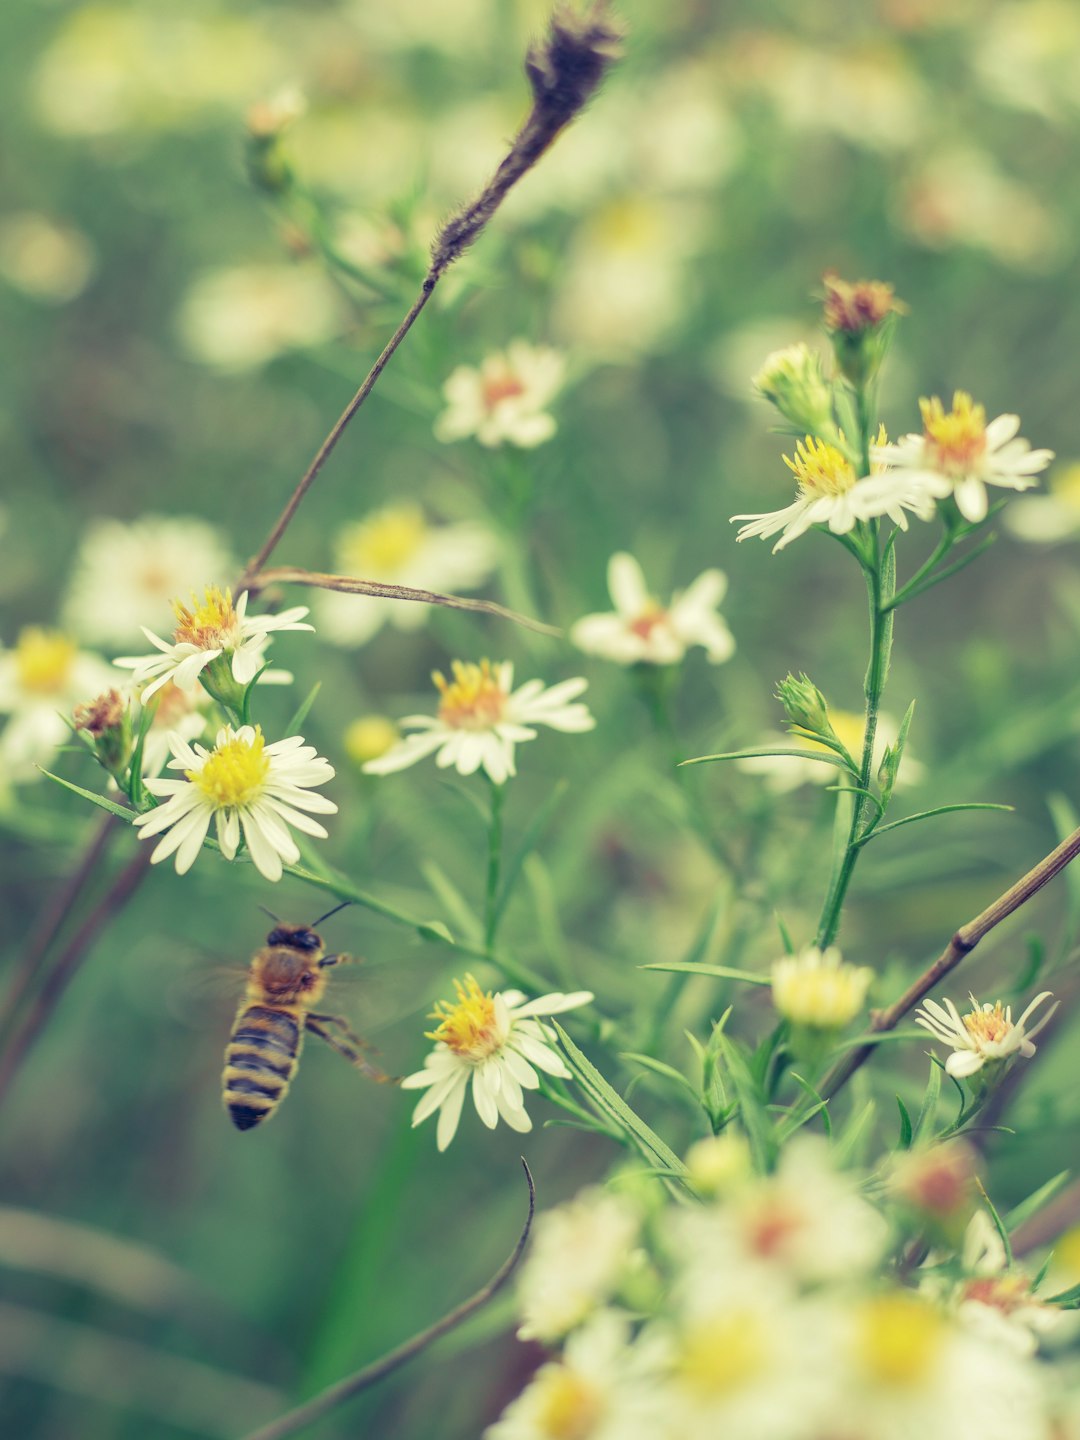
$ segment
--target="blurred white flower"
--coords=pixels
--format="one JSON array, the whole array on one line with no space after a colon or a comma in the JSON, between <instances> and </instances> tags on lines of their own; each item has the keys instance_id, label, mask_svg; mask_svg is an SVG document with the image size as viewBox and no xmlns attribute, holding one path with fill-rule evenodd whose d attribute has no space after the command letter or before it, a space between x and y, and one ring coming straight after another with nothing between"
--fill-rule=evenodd
<instances>
[{"instance_id":1,"label":"blurred white flower","mask_svg":"<svg viewBox=\"0 0 1080 1440\"><path fill-rule=\"evenodd\" d=\"M539 1070L566 1079L573 1077L555 1047L555 1034L535 1017L559 1014L592 1001L591 992L553 993L528 1002L520 991L483 992L470 974L463 983L455 982L456 1002L438 1002L432 1016L439 1024L427 1035L437 1043L426 1059L424 1069L402 1079L402 1088L428 1090L414 1109L412 1124L418 1125L438 1110L437 1147L445 1151L456 1132L465 1094L471 1083L473 1101L479 1117L490 1130L495 1128L500 1117L514 1130L527 1133L533 1124L525 1109L524 1091L540 1088Z\"/></svg>"},{"instance_id":2,"label":"blurred white flower","mask_svg":"<svg viewBox=\"0 0 1080 1440\"><path fill-rule=\"evenodd\" d=\"M93 248L84 234L70 225L59 223L45 215L33 212L21 212L0 219L0 276L15 288L35 299L58 304L70 301L82 292L93 273L96 264Z\"/></svg>"},{"instance_id":3,"label":"blurred white flower","mask_svg":"<svg viewBox=\"0 0 1080 1440\"><path fill-rule=\"evenodd\" d=\"M493 666L486 660L478 664L453 661L451 682L437 671L433 677L441 696L437 716L416 715L403 718L401 726L418 731L363 768L367 773L385 775L408 767L435 751L439 768L453 766L464 776L483 768L493 782L500 784L515 773L515 744L536 738L535 725L544 725L563 732L580 733L594 729L595 720L584 703L572 703L588 686L584 678L567 679L546 690L540 680L530 680L513 692L513 664L506 662Z\"/></svg>"},{"instance_id":4,"label":"blurred white flower","mask_svg":"<svg viewBox=\"0 0 1080 1440\"><path fill-rule=\"evenodd\" d=\"M668 1397L658 1382L656 1348L640 1341L632 1343L627 1318L605 1310L570 1337L560 1358L542 1365L518 1398L509 1406L497 1422L484 1431L484 1440L653 1440L664 1434L669 1412Z\"/></svg>"},{"instance_id":5,"label":"blurred white flower","mask_svg":"<svg viewBox=\"0 0 1080 1440\"><path fill-rule=\"evenodd\" d=\"M461 366L453 371L443 387L447 407L434 424L437 439L448 442L472 436L489 448L507 443L522 448L532 448L553 437L557 425L547 409L563 383L565 365L561 353L520 340L512 342L505 351L486 356L479 369Z\"/></svg>"},{"instance_id":6,"label":"blurred white flower","mask_svg":"<svg viewBox=\"0 0 1080 1440\"><path fill-rule=\"evenodd\" d=\"M1029 188L1001 172L991 155L973 146L938 146L895 195L893 207L896 225L924 245L939 251L962 245L982 249L1004 264L1025 270L1044 271L1057 265L1066 253L1068 233L1062 223Z\"/></svg>"},{"instance_id":7,"label":"blurred white flower","mask_svg":"<svg viewBox=\"0 0 1080 1440\"><path fill-rule=\"evenodd\" d=\"M857 967L843 962L839 949L830 946L824 951L812 946L776 961L772 968L772 997L777 1012L794 1025L823 1030L840 1030L848 1024L862 1011L874 971L867 967Z\"/></svg>"},{"instance_id":8,"label":"blurred white flower","mask_svg":"<svg viewBox=\"0 0 1080 1440\"><path fill-rule=\"evenodd\" d=\"M322 271L297 265L244 265L210 272L195 281L182 302L178 317L179 334L188 351L197 359L224 370L240 371L260 366L283 352L320 345L333 337L342 325L340 299Z\"/></svg>"},{"instance_id":9,"label":"blurred white flower","mask_svg":"<svg viewBox=\"0 0 1080 1440\"><path fill-rule=\"evenodd\" d=\"M734 763L745 773L761 775L775 793L785 793L806 784L836 784L837 772L835 766L805 758L763 755L744 758ZM865 730L864 715L829 707L828 717L835 733L857 763L861 755ZM788 748L821 752L823 756L836 754L814 738L799 733L768 732L760 737L760 749ZM879 711L871 770L876 774L887 747L895 745L900 731L895 718ZM897 785L916 783L922 778L924 767L910 755L910 746L906 746L897 779Z\"/></svg>"},{"instance_id":10,"label":"blurred white flower","mask_svg":"<svg viewBox=\"0 0 1080 1440\"><path fill-rule=\"evenodd\" d=\"M675 1237L679 1252L688 1261L685 1281L687 1302L694 1308L706 1308L719 1276L745 1272L751 1285L754 1275L776 1274L786 1283L809 1284L874 1274L888 1239L888 1228L881 1214L862 1196L852 1178L836 1170L827 1142L804 1134L787 1144L775 1173L765 1178L748 1176L743 1184L732 1184L722 1203L686 1212L679 1217Z\"/></svg>"},{"instance_id":11,"label":"blurred white flower","mask_svg":"<svg viewBox=\"0 0 1080 1440\"><path fill-rule=\"evenodd\" d=\"M173 621L173 596L188 593L205 582L222 583L237 567L218 529L198 518L145 515L129 523L107 519L91 522L81 542L62 610L62 624L81 637L99 645L116 646L127 644L138 637L142 624L156 631Z\"/></svg>"},{"instance_id":12,"label":"blurred white flower","mask_svg":"<svg viewBox=\"0 0 1080 1440\"><path fill-rule=\"evenodd\" d=\"M1003 1007L1000 1001L979 1003L973 995L969 996L972 1010L962 1018L952 999L945 998L944 1005L928 999L914 1015L915 1022L927 1030L937 1039L954 1048L945 1063L945 1070L956 1079L971 1077L986 1064L1006 1060L1017 1054L1028 1059L1036 1053L1036 1047L1032 1041L1050 1019L1058 1007L1056 1002L1033 1027L1026 1022L1045 1000L1052 998L1052 992L1040 992L1014 1023L1010 1006Z\"/></svg>"},{"instance_id":13,"label":"blurred white flower","mask_svg":"<svg viewBox=\"0 0 1080 1440\"><path fill-rule=\"evenodd\" d=\"M882 494L902 474L929 499L953 498L963 517L974 524L985 518L989 508L988 485L1023 491L1037 484L1035 477L1053 458L1052 450L1032 450L1028 442L1018 436L1019 416L1004 414L987 424L985 407L974 404L969 393L956 391L951 411L946 412L939 397L919 400L924 426L922 435L908 434L895 444L874 446L871 458L890 468L870 483Z\"/></svg>"},{"instance_id":14,"label":"blurred white flower","mask_svg":"<svg viewBox=\"0 0 1080 1440\"><path fill-rule=\"evenodd\" d=\"M1032 1277L1018 1267L1010 1266L999 1232L986 1210L979 1207L972 1216L965 1232L961 1259L967 1277L953 1286L941 1297L953 1307L961 1323L974 1333L999 1344L1012 1348L1022 1355L1033 1355L1042 1341L1076 1335L1080 1315L1039 1300L1033 1292Z\"/></svg>"},{"instance_id":15,"label":"blurred white flower","mask_svg":"<svg viewBox=\"0 0 1080 1440\"><path fill-rule=\"evenodd\" d=\"M774 512L732 515L731 522L748 521L738 530L737 541L756 536L766 539L781 531L781 538L772 549L774 554L814 526L825 523L834 534L847 534L859 522L886 515L901 529L907 529L906 509L927 520L933 513L933 505L924 492L925 486L898 470L861 478L837 447L809 435L797 445L794 459L782 457L798 482L798 498L790 505Z\"/></svg>"},{"instance_id":16,"label":"blurred white flower","mask_svg":"<svg viewBox=\"0 0 1080 1440\"><path fill-rule=\"evenodd\" d=\"M842 1311L832 1360L839 1380L836 1411L822 1434L852 1434L872 1440L950 1440L970 1436L985 1440L1050 1440L1045 1391L1033 1363L1008 1344L977 1334L955 1322L933 1301L909 1290L893 1290L859 1300Z\"/></svg>"},{"instance_id":17,"label":"blurred white flower","mask_svg":"<svg viewBox=\"0 0 1080 1440\"><path fill-rule=\"evenodd\" d=\"M518 1301L522 1322L517 1333L521 1339L536 1339L548 1344L560 1339L588 1319L596 1309L611 1298L628 1266L641 1225L641 1217L635 1205L620 1195L596 1186L577 1193L573 1200L541 1215L534 1225L528 1256L519 1274Z\"/></svg>"},{"instance_id":18,"label":"blurred white flower","mask_svg":"<svg viewBox=\"0 0 1080 1440\"><path fill-rule=\"evenodd\" d=\"M497 561L498 539L488 528L473 522L436 526L428 524L419 505L389 505L341 528L335 544L335 572L374 581L452 593L476 587L489 577ZM360 646L370 639L386 622L400 629L416 629L425 623L431 607L418 603L325 591L317 595L316 610L321 638L343 646Z\"/></svg>"},{"instance_id":19,"label":"blurred white flower","mask_svg":"<svg viewBox=\"0 0 1080 1440\"><path fill-rule=\"evenodd\" d=\"M1080 532L1080 463L1075 462L1054 468L1050 473L1047 493L1035 495L1023 495L1010 504L1002 516L1004 527L1019 540L1037 543L1054 543L1074 539Z\"/></svg>"},{"instance_id":20,"label":"blurred white flower","mask_svg":"<svg viewBox=\"0 0 1080 1440\"><path fill-rule=\"evenodd\" d=\"M684 591L676 592L667 608L649 594L640 565L632 555L621 551L611 557L608 567L608 587L616 612L591 614L579 619L570 630L570 641L584 651L627 665L638 663L675 664L682 660L689 647L700 644L706 651L709 661L716 664L729 659L736 647L728 627L716 609L726 591L727 577L717 569L706 570Z\"/></svg>"},{"instance_id":21,"label":"blurred white flower","mask_svg":"<svg viewBox=\"0 0 1080 1440\"><path fill-rule=\"evenodd\" d=\"M172 643L167 642L144 626L143 632L160 653L155 655L116 658L115 666L133 670L133 684L144 687L140 695L144 702L170 680L181 690L191 690L202 677L206 681L211 664L224 655L232 681L239 687L249 685L263 665L271 632L289 630L313 630L312 626L302 622L308 607L294 607L276 614L247 616L248 591L244 591L234 605L230 591L208 586L201 604L194 600L190 607L176 603L177 622ZM218 674L215 681L227 678Z\"/></svg>"},{"instance_id":22,"label":"blurred white flower","mask_svg":"<svg viewBox=\"0 0 1080 1440\"><path fill-rule=\"evenodd\" d=\"M6 781L19 782L38 778L38 767L46 764L70 735L70 728L64 717L71 714L76 704L90 700L111 686L115 677L106 661L94 653L79 650L75 639L65 633L29 626L20 632L14 648L0 651L0 713L11 716L0 735L0 773Z\"/></svg>"},{"instance_id":23,"label":"blurred white flower","mask_svg":"<svg viewBox=\"0 0 1080 1440\"><path fill-rule=\"evenodd\" d=\"M173 731L169 743L174 757L168 768L184 771L184 780L148 778L145 785L152 795L169 797L161 804L133 821L143 840L166 832L150 856L153 864L174 855L178 875L191 869L213 820L222 854L231 861L236 855L242 834L254 865L268 881L280 881L283 863L295 864L301 856L288 827L326 839L326 829L304 812L337 813L337 804L309 790L333 778L335 769L298 735L266 745L259 727L243 726L235 731L227 725L218 732L213 750L190 745Z\"/></svg>"}]
</instances>

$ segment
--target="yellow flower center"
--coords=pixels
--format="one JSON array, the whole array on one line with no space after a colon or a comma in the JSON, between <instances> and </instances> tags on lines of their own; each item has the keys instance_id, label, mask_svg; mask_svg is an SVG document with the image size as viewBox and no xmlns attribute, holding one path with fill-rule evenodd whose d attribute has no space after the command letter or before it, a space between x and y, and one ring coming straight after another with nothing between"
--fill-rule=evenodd
<instances>
[{"instance_id":1,"label":"yellow flower center","mask_svg":"<svg viewBox=\"0 0 1080 1440\"><path fill-rule=\"evenodd\" d=\"M76 643L63 633L30 626L21 632L15 650L15 668L20 687L27 693L45 696L62 693L67 683L77 654Z\"/></svg>"},{"instance_id":2,"label":"yellow flower center","mask_svg":"<svg viewBox=\"0 0 1080 1440\"><path fill-rule=\"evenodd\" d=\"M924 425L924 435L931 462L944 473L958 477L971 473L986 452L986 413L983 405L975 405L969 393L958 391L954 393L952 410L946 413L940 398L921 399L919 403Z\"/></svg>"},{"instance_id":3,"label":"yellow flower center","mask_svg":"<svg viewBox=\"0 0 1080 1440\"><path fill-rule=\"evenodd\" d=\"M339 551L342 565L348 572L368 579L389 578L400 572L418 553L430 530L418 505L403 505L385 508L366 519L346 527L340 540Z\"/></svg>"},{"instance_id":4,"label":"yellow flower center","mask_svg":"<svg viewBox=\"0 0 1080 1440\"><path fill-rule=\"evenodd\" d=\"M802 498L811 499L840 496L852 488L857 479L854 469L837 448L810 435L797 445L794 458L784 457L784 462L795 475Z\"/></svg>"},{"instance_id":5,"label":"yellow flower center","mask_svg":"<svg viewBox=\"0 0 1080 1440\"><path fill-rule=\"evenodd\" d=\"M594 1388L578 1375L564 1366L548 1368L537 1383L538 1395L534 1419L538 1434L546 1440L587 1440L602 1417L604 1409L603 1401Z\"/></svg>"},{"instance_id":6,"label":"yellow flower center","mask_svg":"<svg viewBox=\"0 0 1080 1440\"><path fill-rule=\"evenodd\" d=\"M1002 1041L1013 1029L1012 1021L1006 1014L999 1000L991 1010L977 1008L963 1017L965 1027L974 1040L980 1043L992 1043Z\"/></svg>"},{"instance_id":7,"label":"yellow flower center","mask_svg":"<svg viewBox=\"0 0 1080 1440\"><path fill-rule=\"evenodd\" d=\"M256 728L254 738L251 742L239 737L233 737L215 749L199 771L186 771L186 778L196 785L211 802L215 810L244 806L261 794L270 770L270 758L264 754L264 739L260 729Z\"/></svg>"},{"instance_id":8,"label":"yellow flower center","mask_svg":"<svg viewBox=\"0 0 1080 1440\"><path fill-rule=\"evenodd\" d=\"M456 729L479 730L490 729L504 717L508 697L488 660L483 660L479 664L454 661L452 665L453 680L449 682L439 671L433 672L432 678L441 696L438 715L444 724Z\"/></svg>"},{"instance_id":9,"label":"yellow flower center","mask_svg":"<svg viewBox=\"0 0 1080 1440\"><path fill-rule=\"evenodd\" d=\"M238 637L238 621L230 590L212 586L206 588L201 604L193 594L191 607L174 600L173 608L177 618L174 639L176 643L189 643L203 650L235 648Z\"/></svg>"},{"instance_id":10,"label":"yellow flower center","mask_svg":"<svg viewBox=\"0 0 1080 1440\"><path fill-rule=\"evenodd\" d=\"M911 1293L898 1293L873 1299L863 1304L857 1336L857 1357L867 1375L877 1383L900 1387L915 1385L926 1377L936 1361L944 1330L943 1318L928 1304Z\"/></svg>"},{"instance_id":11,"label":"yellow flower center","mask_svg":"<svg viewBox=\"0 0 1080 1440\"><path fill-rule=\"evenodd\" d=\"M1074 1227L1061 1236L1055 1243L1053 1257L1055 1272L1060 1268L1076 1284L1080 1279L1080 1227Z\"/></svg>"},{"instance_id":12,"label":"yellow flower center","mask_svg":"<svg viewBox=\"0 0 1080 1440\"><path fill-rule=\"evenodd\" d=\"M760 1373L768 1355L767 1338L761 1319L754 1313L734 1312L698 1327L685 1338L677 1364L678 1373L686 1385L704 1401L720 1400L737 1390Z\"/></svg>"},{"instance_id":13,"label":"yellow flower center","mask_svg":"<svg viewBox=\"0 0 1080 1440\"><path fill-rule=\"evenodd\" d=\"M473 975L466 975L464 983L454 980L457 1004L439 1001L430 1016L439 1022L435 1030L426 1034L426 1038L445 1043L454 1053L468 1059L478 1061L486 1058L501 1047L506 1037L499 1032L493 994L482 992Z\"/></svg>"}]
</instances>

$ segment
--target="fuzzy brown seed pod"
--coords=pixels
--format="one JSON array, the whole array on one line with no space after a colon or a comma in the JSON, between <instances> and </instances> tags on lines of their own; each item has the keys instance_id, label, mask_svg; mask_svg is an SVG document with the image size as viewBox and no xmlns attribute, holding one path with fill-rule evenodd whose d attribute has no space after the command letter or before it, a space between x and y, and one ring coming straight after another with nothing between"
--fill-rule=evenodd
<instances>
[{"instance_id":1,"label":"fuzzy brown seed pod","mask_svg":"<svg viewBox=\"0 0 1080 1440\"><path fill-rule=\"evenodd\" d=\"M611 64L619 57L622 33L602 1L580 15L564 7L556 11L545 40L529 48L524 65L533 94L533 107L489 183L477 199L448 221L434 242L429 280L431 284L475 241L513 185L525 174L592 97Z\"/></svg>"}]
</instances>

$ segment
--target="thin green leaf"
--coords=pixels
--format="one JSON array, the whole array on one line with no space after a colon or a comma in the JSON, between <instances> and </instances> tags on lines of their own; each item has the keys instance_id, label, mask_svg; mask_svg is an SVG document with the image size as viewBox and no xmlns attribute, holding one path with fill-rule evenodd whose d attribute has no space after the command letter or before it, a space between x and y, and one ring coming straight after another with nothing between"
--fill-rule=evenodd
<instances>
[{"instance_id":1,"label":"thin green leaf","mask_svg":"<svg viewBox=\"0 0 1080 1440\"><path fill-rule=\"evenodd\" d=\"M931 1061L930 1073L922 1104L913 1131L912 1140L913 1144L920 1139L924 1132L932 1123L940 1098L942 1083L942 1071L939 1065Z\"/></svg>"},{"instance_id":2,"label":"thin green leaf","mask_svg":"<svg viewBox=\"0 0 1080 1440\"><path fill-rule=\"evenodd\" d=\"M663 962L644 965L636 968L644 970L692 974L737 980L742 982L764 986L771 986L771 979L749 972L718 965L698 964L691 962Z\"/></svg>"},{"instance_id":3,"label":"thin green leaf","mask_svg":"<svg viewBox=\"0 0 1080 1440\"><path fill-rule=\"evenodd\" d=\"M696 1104L698 1097L696 1091L686 1076L674 1067L647 1055L636 1052L620 1052L620 1058L627 1061L631 1061L656 1074L675 1082L690 1093L693 1097Z\"/></svg>"},{"instance_id":4,"label":"thin green leaf","mask_svg":"<svg viewBox=\"0 0 1080 1440\"><path fill-rule=\"evenodd\" d=\"M1006 804L973 802L946 805L929 809L877 827L856 842L860 846L872 839L901 827L943 814L964 811L982 811L986 810L1012 812L1016 808Z\"/></svg>"},{"instance_id":5,"label":"thin green leaf","mask_svg":"<svg viewBox=\"0 0 1080 1440\"><path fill-rule=\"evenodd\" d=\"M763 1173L770 1171L778 1151L775 1129L767 1111L764 1098L755 1080L746 1057L736 1044L721 1033L716 1037L718 1049L725 1063L739 1107L740 1118L747 1135L757 1168Z\"/></svg>"},{"instance_id":6,"label":"thin green leaf","mask_svg":"<svg viewBox=\"0 0 1080 1440\"><path fill-rule=\"evenodd\" d=\"M77 785L38 766L43 775L102 809L130 823L136 818L138 812L116 803L97 793Z\"/></svg>"},{"instance_id":7,"label":"thin green leaf","mask_svg":"<svg viewBox=\"0 0 1080 1440\"><path fill-rule=\"evenodd\" d=\"M910 1115L901 1097L897 1094L896 1099L900 1115L900 1133L898 1149L909 1150L912 1144L914 1131Z\"/></svg>"},{"instance_id":8,"label":"thin green leaf","mask_svg":"<svg viewBox=\"0 0 1080 1440\"><path fill-rule=\"evenodd\" d=\"M1004 1222L1010 1234L1014 1232L1053 1198L1067 1183L1070 1172L1066 1169L1055 1176L1010 1210L1004 1218Z\"/></svg>"},{"instance_id":9,"label":"thin green leaf","mask_svg":"<svg viewBox=\"0 0 1080 1440\"><path fill-rule=\"evenodd\" d=\"M579 1048L557 1020L551 1020L560 1042L578 1079L600 1107L642 1148L681 1177L687 1176L686 1168L666 1143L632 1110Z\"/></svg>"},{"instance_id":10,"label":"thin green leaf","mask_svg":"<svg viewBox=\"0 0 1080 1440\"><path fill-rule=\"evenodd\" d=\"M921 595L946 579L958 573L981 556L998 538L996 532L988 535L977 545L959 560L932 575L917 585L909 584L897 593L885 608L891 614L901 605ZM966 538L967 531L960 538Z\"/></svg>"},{"instance_id":11,"label":"thin green leaf","mask_svg":"<svg viewBox=\"0 0 1080 1440\"><path fill-rule=\"evenodd\" d=\"M495 924L500 921L513 892L525 861L537 845L551 820L555 811L564 798L569 785L567 780L561 779L552 788L548 796L535 812L518 845L504 866L501 888L495 908Z\"/></svg>"},{"instance_id":12,"label":"thin green leaf","mask_svg":"<svg viewBox=\"0 0 1080 1440\"><path fill-rule=\"evenodd\" d=\"M483 931L479 918L457 888L437 863L429 858L421 861L420 870L435 896L457 927L475 943L481 939Z\"/></svg>"},{"instance_id":13,"label":"thin green leaf","mask_svg":"<svg viewBox=\"0 0 1080 1440\"><path fill-rule=\"evenodd\" d=\"M976 1185L980 1192L1005 1251L1007 1269L1011 1269L1014 1262L1011 1242L1008 1230L1005 1224L982 1184L976 1176Z\"/></svg>"},{"instance_id":14,"label":"thin green leaf","mask_svg":"<svg viewBox=\"0 0 1080 1440\"><path fill-rule=\"evenodd\" d=\"M778 910L774 910L774 916L784 949L786 955L791 955L795 954L795 947L789 930L783 918Z\"/></svg>"},{"instance_id":15,"label":"thin green leaf","mask_svg":"<svg viewBox=\"0 0 1080 1440\"><path fill-rule=\"evenodd\" d=\"M832 1122L828 1107L828 1102L808 1080L793 1070L791 1076L815 1103L809 1110L800 1112L796 1115L789 1113L789 1120L787 1124L782 1123L777 1129L777 1140L781 1146L795 1133L817 1114L821 1113L824 1131L831 1140L832 1132Z\"/></svg>"},{"instance_id":16,"label":"thin green leaf","mask_svg":"<svg viewBox=\"0 0 1080 1440\"><path fill-rule=\"evenodd\" d=\"M837 1053L850 1049L864 1046L885 1044L898 1041L927 1040L927 1032L921 1028L907 1027L883 1031L866 1033L840 1043L836 1048Z\"/></svg>"},{"instance_id":17,"label":"thin green leaf","mask_svg":"<svg viewBox=\"0 0 1080 1440\"><path fill-rule=\"evenodd\" d=\"M322 682L318 681L312 688L306 697L300 704L289 722L284 732L285 736L294 736L302 733L301 729L321 689Z\"/></svg>"},{"instance_id":18,"label":"thin green leaf","mask_svg":"<svg viewBox=\"0 0 1080 1440\"><path fill-rule=\"evenodd\" d=\"M856 774L848 764L835 755L815 750L804 750L773 748L764 748L721 753L692 758L680 762L680 768L704 763L762 757L782 757L814 760L833 766L846 772Z\"/></svg>"},{"instance_id":19,"label":"thin green leaf","mask_svg":"<svg viewBox=\"0 0 1080 1440\"><path fill-rule=\"evenodd\" d=\"M841 1168L851 1159L864 1132L870 1124L876 1111L876 1102L871 1098L861 1110L852 1115L835 1145L833 1153L836 1164Z\"/></svg>"}]
</instances>

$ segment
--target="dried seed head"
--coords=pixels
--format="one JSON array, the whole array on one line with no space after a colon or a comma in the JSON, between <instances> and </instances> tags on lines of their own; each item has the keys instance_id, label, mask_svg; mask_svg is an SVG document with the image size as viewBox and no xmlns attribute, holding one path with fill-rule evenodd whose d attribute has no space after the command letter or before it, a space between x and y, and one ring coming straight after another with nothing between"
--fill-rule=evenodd
<instances>
[{"instance_id":1,"label":"dried seed head","mask_svg":"<svg viewBox=\"0 0 1080 1440\"><path fill-rule=\"evenodd\" d=\"M543 41L529 48L524 67L532 88L535 106L533 120L545 115L549 123L560 129L583 108L599 85L607 69L621 54L622 32L603 3L594 6L580 16L567 7L560 7L553 16L548 34Z\"/></svg>"},{"instance_id":2,"label":"dried seed head","mask_svg":"<svg viewBox=\"0 0 1080 1440\"><path fill-rule=\"evenodd\" d=\"M92 700L76 705L73 714L75 729L87 731L91 737L97 739L110 729L114 729L122 724L127 714L127 704L116 689L111 689Z\"/></svg>"}]
</instances>

